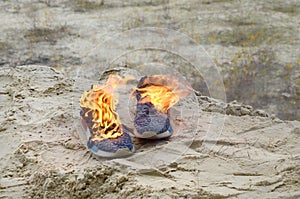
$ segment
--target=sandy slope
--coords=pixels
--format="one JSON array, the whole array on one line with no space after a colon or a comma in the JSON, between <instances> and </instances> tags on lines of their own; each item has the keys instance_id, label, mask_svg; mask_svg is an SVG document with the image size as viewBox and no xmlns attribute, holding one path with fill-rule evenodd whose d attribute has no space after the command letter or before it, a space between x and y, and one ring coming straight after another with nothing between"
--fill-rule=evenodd
<instances>
[{"instance_id":1,"label":"sandy slope","mask_svg":"<svg viewBox=\"0 0 300 199\"><path fill-rule=\"evenodd\" d=\"M276 118L256 116L258 112L249 107L247 114L243 116L225 115L214 111L220 111L222 107L234 114L247 106L225 104L208 98L194 95L188 99L194 102L196 97L200 101L198 110L192 109L180 114L181 107L188 108L184 102L175 107L172 111L174 125L177 131L171 139L158 142L145 142L134 140L137 150L133 156L123 159L103 160L92 157L82 144L78 135L78 114L76 110L78 98L81 92L74 84L74 80L69 79L50 68L42 66L25 66L13 68L1 68L0 73L1 124L0 129L0 198L80 198L84 197L97 198L199 198L204 197L219 198L231 196L241 198L300 198L300 172L300 123L295 121L282 121ZM126 122L130 124L130 118L125 118Z\"/></svg>"}]
</instances>

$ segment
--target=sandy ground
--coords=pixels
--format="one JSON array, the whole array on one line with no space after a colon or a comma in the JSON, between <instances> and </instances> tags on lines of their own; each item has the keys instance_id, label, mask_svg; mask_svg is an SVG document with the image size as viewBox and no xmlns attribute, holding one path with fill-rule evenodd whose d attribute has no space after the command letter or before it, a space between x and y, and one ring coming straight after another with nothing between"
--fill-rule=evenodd
<instances>
[{"instance_id":1,"label":"sandy ground","mask_svg":"<svg viewBox=\"0 0 300 199\"><path fill-rule=\"evenodd\" d=\"M262 111L254 109L250 106L234 103L228 104L203 96L193 94L172 109L172 120L175 127L175 134L169 140L146 142L134 139L137 150L133 156L121 159L104 160L93 157L81 142L81 131L78 125L78 102L81 90L78 86L78 80L69 78L49 67L28 65L19 67L1 68L0 73L1 122L0 153L0 198L147 198L224 198L228 197L239 198L300 198L300 174L300 122L294 121L283 121L275 117L269 117ZM123 122L130 126L131 112L119 106L120 114ZM135 104L130 102L121 100L120 103ZM127 72L138 76L132 69Z\"/></svg>"},{"instance_id":2,"label":"sandy ground","mask_svg":"<svg viewBox=\"0 0 300 199\"><path fill-rule=\"evenodd\" d=\"M300 74L299 1L289 0L135 0L127 2L116 0L107 1L95 0L13 0L0 2L0 175L0 198L228 198L300 198L300 124L299 120ZM169 140L147 142L133 139L137 152L129 158L107 160L94 158L84 145L85 141L79 122L79 97L92 84L104 81L109 73L130 74L139 79L142 75L154 73L173 74L188 81L196 89L202 91L193 93L173 108L171 114L175 132ZM130 97L131 88L138 82L133 80L119 97L118 111L123 123L132 128L135 100ZM245 104L227 102L235 99ZM113 68L127 65L127 68ZM284 121L283 118L297 121Z\"/></svg>"}]
</instances>

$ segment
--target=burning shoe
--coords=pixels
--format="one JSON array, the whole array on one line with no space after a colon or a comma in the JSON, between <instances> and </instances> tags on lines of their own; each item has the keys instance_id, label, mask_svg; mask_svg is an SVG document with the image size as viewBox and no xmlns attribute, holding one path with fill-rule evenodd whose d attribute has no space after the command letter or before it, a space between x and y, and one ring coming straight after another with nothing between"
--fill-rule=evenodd
<instances>
[{"instance_id":1,"label":"burning shoe","mask_svg":"<svg viewBox=\"0 0 300 199\"><path fill-rule=\"evenodd\" d=\"M134 132L135 136L140 138L157 139L169 137L172 135L173 131L172 126L170 120L170 114L169 109L174 105L182 98L189 94L190 90L186 89L179 89L179 84L174 76L154 75L152 76L146 76L142 78L139 82L135 92L137 100L136 114L134 121L135 130Z\"/></svg>"},{"instance_id":2,"label":"burning shoe","mask_svg":"<svg viewBox=\"0 0 300 199\"><path fill-rule=\"evenodd\" d=\"M117 133L115 134L119 134L123 134L115 138L111 137L112 138L105 138L100 136L100 138L97 138L94 133L97 129L93 129L89 126L93 126L92 122L89 122L91 117L89 112L87 116L82 109L81 113L81 122L88 140L87 145L87 146L91 152L100 157L114 158L115 157L123 157L131 155L134 151L134 147L132 143L131 139L129 135L129 130L124 125L120 125L119 130L115 132Z\"/></svg>"},{"instance_id":3,"label":"burning shoe","mask_svg":"<svg viewBox=\"0 0 300 199\"><path fill-rule=\"evenodd\" d=\"M115 102L112 94L114 87L111 85L116 85L112 82L118 81L118 77L114 76L110 76L108 82L102 86L93 86L92 89L87 92L84 92L80 100L80 105L82 109L80 113L82 125L84 130L87 137L87 146L91 152L98 156L111 158L116 157L122 157L130 155L134 152L134 147L132 143L131 139L129 135L129 130L123 125L121 123L118 115L115 111Z\"/></svg>"}]
</instances>

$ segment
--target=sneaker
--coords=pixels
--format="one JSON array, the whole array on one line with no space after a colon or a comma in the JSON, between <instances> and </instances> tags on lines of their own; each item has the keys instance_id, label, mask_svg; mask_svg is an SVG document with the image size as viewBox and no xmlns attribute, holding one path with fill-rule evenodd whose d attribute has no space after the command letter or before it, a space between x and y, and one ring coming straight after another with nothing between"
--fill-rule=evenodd
<instances>
[{"instance_id":1,"label":"sneaker","mask_svg":"<svg viewBox=\"0 0 300 199\"><path fill-rule=\"evenodd\" d=\"M155 85L149 81L149 78L153 78L154 76L149 77L145 76L139 82L135 93L136 95L137 103L136 110L136 114L134 120L134 125L135 129L134 133L137 138L157 139L166 138L171 136L173 132L172 126L169 117L169 109L171 106L170 102L164 104L164 102L158 103L156 104L154 101L154 97L151 98L149 91L149 89L155 89L160 89L157 87L163 87L163 89L167 89L169 94L173 92L167 88L160 85ZM164 99L166 94L159 93L159 99Z\"/></svg>"},{"instance_id":2,"label":"sneaker","mask_svg":"<svg viewBox=\"0 0 300 199\"><path fill-rule=\"evenodd\" d=\"M97 156L101 157L112 158L119 157L123 157L131 155L134 151L134 147L132 143L131 139L129 135L129 130L126 126L121 124L118 114L114 110L114 100L111 94L94 86L91 90L83 94L80 101L80 105L82 109L80 112L82 126L87 137L87 146L90 151Z\"/></svg>"},{"instance_id":3,"label":"sneaker","mask_svg":"<svg viewBox=\"0 0 300 199\"><path fill-rule=\"evenodd\" d=\"M172 135L173 131L170 121L168 112L167 114L161 113L155 109L155 107L150 103L145 103L141 104L137 104L137 108L136 115L134 121L135 130L134 132L135 136L139 138L158 139L170 137Z\"/></svg>"}]
</instances>

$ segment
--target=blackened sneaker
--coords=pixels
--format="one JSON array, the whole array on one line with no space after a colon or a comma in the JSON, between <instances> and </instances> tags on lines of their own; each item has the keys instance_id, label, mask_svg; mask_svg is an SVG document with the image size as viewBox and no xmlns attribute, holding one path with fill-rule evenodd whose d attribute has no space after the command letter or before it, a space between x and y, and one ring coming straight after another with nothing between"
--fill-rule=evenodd
<instances>
[{"instance_id":1,"label":"blackened sneaker","mask_svg":"<svg viewBox=\"0 0 300 199\"><path fill-rule=\"evenodd\" d=\"M89 91L84 93L81 98L80 105L82 109L80 113L82 126L87 137L87 146L90 151L97 156L109 158L122 157L131 155L134 151L134 147L130 137L128 128L120 123L118 115L114 110L114 100L111 94L105 91L98 87L94 87Z\"/></svg>"}]
</instances>

